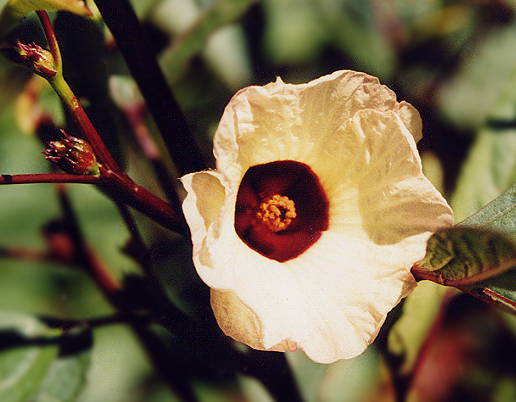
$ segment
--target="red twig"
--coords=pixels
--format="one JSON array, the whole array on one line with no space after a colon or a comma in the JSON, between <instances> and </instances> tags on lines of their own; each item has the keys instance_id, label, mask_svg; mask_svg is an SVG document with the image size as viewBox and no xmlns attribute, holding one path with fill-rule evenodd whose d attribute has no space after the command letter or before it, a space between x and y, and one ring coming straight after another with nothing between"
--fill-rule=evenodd
<instances>
[{"instance_id":1,"label":"red twig","mask_svg":"<svg viewBox=\"0 0 516 402\"><path fill-rule=\"evenodd\" d=\"M143 153L152 165L155 174L161 187L170 203L179 209L180 203L179 199L173 184L173 179L163 161L159 150L152 136L144 122L144 114L145 106L142 102L131 105L122 106L122 110L132 128L138 142Z\"/></svg>"},{"instance_id":2,"label":"red twig","mask_svg":"<svg viewBox=\"0 0 516 402\"><path fill-rule=\"evenodd\" d=\"M73 209L64 185L61 185L57 187L58 196L63 212L63 219L67 226L69 234L73 240L75 247L77 247L77 262L83 266L88 272L108 299L112 302L115 295L121 288L120 284L111 274L108 268L104 265L87 244L80 229L78 220Z\"/></svg>"},{"instance_id":3,"label":"red twig","mask_svg":"<svg viewBox=\"0 0 516 402\"><path fill-rule=\"evenodd\" d=\"M35 11L36 12L40 20L43 29L54 60L56 67L61 70L62 61L59 47L55 33L52 24L48 15L46 11L42 10Z\"/></svg>"},{"instance_id":4,"label":"red twig","mask_svg":"<svg viewBox=\"0 0 516 402\"><path fill-rule=\"evenodd\" d=\"M0 257L11 258L23 260L40 261L55 261L48 253L44 251L21 248L0 247Z\"/></svg>"},{"instance_id":5,"label":"red twig","mask_svg":"<svg viewBox=\"0 0 516 402\"><path fill-rule=\"evenodd\" d=\"M137 184L125 174L101 168L101 176L105 178L107 185L102 188L109 194L147 215L163 226L183 234L187 233L186 223L183 216L179 214L171 205L143 187Z\"/></svg>"},{"instance_id":6,"label":"red twig","mask_svg":"<svg viewBox=\"0 0 516 402\"><path fill-rule=\"evenodd\" d=\"M103 179L97 176L87 175L77 175L62 173L44 173L40 174L14 174L16 175L4 174L0 175L0 185L15 184L44 183L85 183L98 184L104 181Z\"/></svg>"},{"instance_id":7,"label":"red twig","mask_svg":"<svg viewBox=\"0 0 516 402\"><path fill-rule=\"evenodd\" d=\"M116 162L107 148L101 137L91 122L78 99L76 97L64 78L62 72L60 51L54 29L46 11L40 10L36 12L40 20L49 46L54 59L55 67L58 73L53 77L49 78L49 81L69 110L75 123L92 147L98 159L112 170L120 170Z\"/></svg>"},{"instance_id":8,"label":"red twig","mask_svg":"<svg viewBox=\"0 0 516 402\"><path fill-rule=\"evenodd\" d=\"M187 229L183 216L178 214L172 206L141 186L133 182L129 177L124 174L102 168L102 176L84 175L78 175L59 173L29 174L10 175L6 174L0 175L0 185L17 184L48 183L85 183L101 185L102 189L111 196L131 206L154 220L163 226L183 234L187 234Z\"/></svg>"}]
</instances>

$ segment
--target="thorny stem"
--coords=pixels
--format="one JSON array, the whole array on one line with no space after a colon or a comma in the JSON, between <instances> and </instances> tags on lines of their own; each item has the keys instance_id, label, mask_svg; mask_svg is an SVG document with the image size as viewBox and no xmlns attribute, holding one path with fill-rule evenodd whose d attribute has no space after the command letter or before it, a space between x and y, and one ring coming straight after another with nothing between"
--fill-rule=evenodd
<instances>
[{"instance_id":1,"label":"thorny stem","mask_svg":"<svg viewBox=\"0 0 516 402\"><path fill-rule=\"evenodd\" d=\"M147 106L161 133L168 151L172 158L180 174L184 174L205 169L206 165L199 149L189 129L188 125L179 105L174 97L156 60L149 47L137 17L129 1L125 0L94 0L104 20L111 31L132 75L136 82L146 102Z\"/></svg>"}]
</instances>

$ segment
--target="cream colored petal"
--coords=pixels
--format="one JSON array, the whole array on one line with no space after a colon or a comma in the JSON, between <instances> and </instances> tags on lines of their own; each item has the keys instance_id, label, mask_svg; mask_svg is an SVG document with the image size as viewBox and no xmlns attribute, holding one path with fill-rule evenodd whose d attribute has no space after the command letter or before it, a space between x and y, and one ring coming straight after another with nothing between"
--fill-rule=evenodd
<instances>
[{"instance_id":1,"label":"cream colored petal","mask_svg":"<svg viewBox=\"0 0 516 402\"><path fill-rule=\"evenodd\" d=\"M383 322L386 314L410 289L413 284L413 279L409 272L410 265L424 254L426 238L394 246L378 246L365 239L358 239L338 233L325 232L318 242L301 256L285 263L280 263L266 258L252 250L239 239L234 232L231 214L222 213L226 221L222 223L218 234L208 231L206 241L202 245L210 263L206 264L200 259L194 257L197 270L202 279L211 287L221 291L214 292L212 304L219 324L226 334L255 348L273 350L285 350L295 343L317 362L326 363L360 354L374 338ZM232 202L227 200L224 208L229 208Z\"/></svg>"},{"instance_id":2,"label":"cream colored petal","mask_svg":"<svg viewBox=\"0 0 516 402\"><path fill-rule=\"evenodd\" d=\"M221 175L215 171L204 171L186 175L181 178L182 183L188 193L182 205L183 212L190 229L193 248L194 261L200 258L205 264L209 264L209 254L204 244L207 239L207 234L210 229L215 230L219 221L219 216L226 199L226 192Z\"/></svg>"},{"instance_id":3,"label":"cream colored petal","mask_svg":"<svg viewBox=\"0 0 516 402\"><path fill-rule=\"evenodd\" d=\"M403 122L407 128L414 138L416 144L422 137L422 121L419 112L408 102L403 101L399 103L397 112Z\"/></svg>"},{"instance_id":4,"label":"cream colored petal","mask_svg":"<svg viewBox=\"0 0 516 402\"><path fill-rule=\"evenodd\" d=\"M224 113L214 139L214 151L217 161L217 168L233 180L238 180L249 166L273 161L291 159L315 166L324 156L338 168L351 164L352 160L345 159L353 154L348 151L343 157L335 148L335 138L353 115L361 110L370 109L399 112L403 120L407 121L416 138L422 136L417 111L405 102L398 103L394 93L375 78L363 73L351 71L339 71L305 84L285 84L280 80L262 87L252 86L239 91L231 100ZM353 149L353 141L345 144ZM349 148L341 146L337 148L341 151Z\"/></svg>"},{"instance_id":5,"label":"cream colored petal","mask_svg":"<svg viewBox=\"0 0 516 402\"><path fill-rule=\"evenodd\" d=\"M444 199L423 174L420 160L414 140L399 117L391 112L385 113L369 110L358 112L353 119L353 127L363 138L364 161L363 174L360 178L358 187L359 195L359 207L362 224L369 237L378 244L395 244L407 237L426 232L433 232L439 229L450 226L453 222L452 211Z\"/></svg>"},{"instance_id":6,"label":"cream colored petal","mask_svg":"<svg viewBox=\"0 0 516 402\"><path fill-rule=\"evenodd\" d=\"M314 361L326 363L359 355L376 336L387 314L415 284L409 269L413 263L423 257L430 231L451 224L451 213L446 203L422 175L420 162L414 139L420 138L421 128L419 115L409 104L396 102L394 94L375 79L362 73L345 71L335 73L303 85L289 85L278 81L263 87L249 87L236 94L226 109L214 141L218 168L222 173L204 172L183 178L188 195L182 208L192 231L194 263L200 276L212 289L212 306L218 322L226 334L255 348L273 350L287 350L298 344ZM234 228L235 197L241 177L249 166L283 159L290 159L307 163L318 175L330 201L330 227L317 242L299 257L283 263L268 259L248 247L236 234Z\"/></svg>"},{"instance_id":7,"label":"cream colored petal","mask_svg":"<svg viewBox=\"0 0 516 402\"><path fill-rule=\"evenodd\" d=\"M211 305L216 319L219 326L226 335L247 345L255 349L264 350L261 326L261 322L255 313L241 301L233 291L228 291L211 289L210 296Z\"/></svg>"}]
</instances>

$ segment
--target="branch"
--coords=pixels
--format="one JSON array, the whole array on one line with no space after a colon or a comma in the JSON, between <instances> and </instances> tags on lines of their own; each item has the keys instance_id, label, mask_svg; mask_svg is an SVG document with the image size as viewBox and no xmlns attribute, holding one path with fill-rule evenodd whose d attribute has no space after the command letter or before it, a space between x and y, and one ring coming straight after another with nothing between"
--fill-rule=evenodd
<instances>
[{"instance_id":1,"label":"branch","mask_svg":"<svg viewBox=\"0 0 516 402\"><path fill-rule=\"evenodd\" d=\"M57 40L53 27L47 12L43 10L36 11L40 21L51 52L54 59L54 65L58 71L62 71L62 59L59 46Z\"/></svg>"},{"instance_id":2,"label":"branch","mask_svg":"<svg viewBox=\"0 0 516 402\"><path fill-rule=\"evenodd\" d=\"M161 188L164 192L169 202L179 209L180 205L180 201L173 184L171 176L161 157L160 152L152 136L144 122L143 112L146 106L141 102L127 105L119 105L132 128L136 138L144 155L149 160L152 165L153 169Z\"/></svg>"},{"instance_id":3,"label":"branch","mask_svg":"<svg viewBox=\"0 0 516 402\"><path fill-rule=\"evenodd\" d=\"M97 176L89 175L78 175L62 173L44 173L40 174L14 174L16 175L4 174L0 174L0 185L17 184L47 183L83 183L98 184L103 182L103 179Z\"/></svg>"},{"instance_id":4,"label":"branch","mask_svg":"<svg viewBox=\"0 0 516 402\"><path fill-rule=\"evenodd\" d=\"M161 225L184 235L188 233L187 225L182 214L179 214L171 205L143 187L135 183L125 174L105 169L101 167L101 177L107 180L102 188L105 192L114 198L127 204L150 217Z\"/></svg>"},{"instance_id":5,"label":"branch","mask_svg":"<svg viewBox=\"0 0 516 402\"><path fill-rule=\"evenodd\" d=\"M121 286L117 279L112 276L109 270L95 254L91 248L87 244L80 229L79 223L63 184L59 185L57 189L59 201L63 212L63 220L66 224L70 235L77 249L77 262L83 266L94 280L107 298L111 303L115 303L114 298L117 292L121 290Z\"/></svg>"},{"instance_id":6,"label":"branch","mask_svg":"<svg viewBox=\"0 0 516 402\"><path fill-rule=\"evenodd\" d=\"M179 105L173 95L155 58L151 52L149 45L145 41L143 31L131 5L128 0L94 0L104 20L111 31L132 75L135 80L160 131L169 152L180 174L184 174L205 169L206 165L199 149L189 129L188 125Z\"/></svg>"},{"instance_id":7,"label":"branch","mask_svg":"<svg viewBox=\"0 0 516 402\"><path fill-rule=\"evenodd\" d=\"M107 148L101 137L91 122L78 99L76 97L63 76L59 46L55 34L53 27L46 11L41 10L37 12L43 27L46 38L54 58L54 67L56 71L56 75L46 77L69 111L75 123L78 127L85 138L90 144L99 160L112 170L120 170L116 162Z\"/></svg>"}]
</instances>

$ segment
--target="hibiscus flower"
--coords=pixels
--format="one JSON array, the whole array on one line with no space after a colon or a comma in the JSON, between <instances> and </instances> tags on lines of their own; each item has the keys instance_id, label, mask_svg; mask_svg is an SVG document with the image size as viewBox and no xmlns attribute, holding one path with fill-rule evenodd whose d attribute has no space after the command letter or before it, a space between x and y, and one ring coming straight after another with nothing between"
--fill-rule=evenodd
<instances>
[{"instance_id":1,"label":"hibiscus flower","mask_svg":"<svg viewBox=\"0 0 516 402\"><path fill-rule=\"evenodd\" d=\"M397 102L395 93L367 74L351 71L338 71L305 84L295 85L277 81L264 86L253 86L242 89L232 98L225 110L214 138L216 169L186 175L181 179L187 191L183 209L191 231L194 264L199 275L211 289L211 304L219 326L227 335L256 349L282 351L301 349L314 361L325 363L357 356L374 340L388 312L416 285L409 268L425 255L426 241L432 233L452 224L452 212L444 199L423 174L416 144L421 137L421 120L417 111L407 102Z\"/></svg>"}]
</instances>

